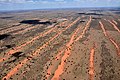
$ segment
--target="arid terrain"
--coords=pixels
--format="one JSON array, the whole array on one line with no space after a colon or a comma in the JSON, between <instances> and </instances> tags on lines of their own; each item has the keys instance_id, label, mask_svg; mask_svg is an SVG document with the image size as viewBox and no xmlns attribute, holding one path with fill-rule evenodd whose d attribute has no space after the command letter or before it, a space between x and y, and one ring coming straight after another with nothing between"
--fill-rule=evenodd
<instances>
[{"instance_id":1,"label":"arid terrain","mask_svg":"<svg viewBox=\"0 0 120 80\"><path fill-rule=\"evenodd\" d=\"M98 8L100 9L74 9L52 10L40 10L22 11L0 12L0 80L120 80L120 9L114 8L109 9L103 8L104 9Z\"/></svg>"}]
</instances>

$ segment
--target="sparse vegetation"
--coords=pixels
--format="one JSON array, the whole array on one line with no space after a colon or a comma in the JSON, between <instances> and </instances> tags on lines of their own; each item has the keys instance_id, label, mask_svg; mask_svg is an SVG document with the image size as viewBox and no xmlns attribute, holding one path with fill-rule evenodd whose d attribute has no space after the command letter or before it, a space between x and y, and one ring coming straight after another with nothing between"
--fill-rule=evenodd
<instances>
[{"instance_id":1,"label":"sparse vegetation","mask_svg":"<svg viewBox=\"0 0 120 80\"><path fill-rule=\"evenodd\" d=\"M119 80L120 69L119 64L120 66L120 44L119 46L120 40L120 26L119 28L120 22L120 17L116 16L115 14L119 15L119 11L115 11L106 9L107 11L100 9L88 9L80 10L78 9L74 10L58 10L42 11L36 10L38 11L21 12L21 14L15 12L6 14L0 13L0 26L0 80L52 80L56 79L57 80L61 79L66 80Z\"/></svg>"}]
</instances>

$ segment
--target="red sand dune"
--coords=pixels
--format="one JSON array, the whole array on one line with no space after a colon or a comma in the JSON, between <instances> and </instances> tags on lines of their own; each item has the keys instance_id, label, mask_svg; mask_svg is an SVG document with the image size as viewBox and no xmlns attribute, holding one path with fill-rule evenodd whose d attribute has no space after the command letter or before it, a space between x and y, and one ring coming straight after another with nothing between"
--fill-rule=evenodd
<instances>
[{"instance_id":1,"label":"red sand dune","mask_svg":"<svg viewBox=\"0 0 120 80\"><path fill-rule=\"evenodd\" d=\"M3 78L2 80L7 79L9 79L12 75L16 74L21 67L25 64L26 64L28 60L30 60L34 57L35 57L39 54L40 50L46 47L47 45L48 47L48 44L61 34L62 34L63 31L64 31L76 23L80 18L77 18L74 22L69 25L62 31L58 33L58 34L53 37L47 42L42 46L37 49L39 50L37 50L33 53L31 54L29 58L25 58L25 59L19 62L21 63L16 66L4 77Z\"/></svg>"},{"instance_id":2,"label":"red sand dune","mask_svg":"<svg viewBox=\"0 0 120 80\"><path fill-rule=\"evenodd\" d=\"M118 23L114 20L112 20L113 23L117 25Z\"/></svg>"},{"instance_id":3,"label":"red sand dune","mask_svg":"<svg viewBox=\"0 0 120 80\"><path fill-rule=\"evenodd\" d=\"M90 19L86 25L83 31L82 30L82 34L74 41L77 41L84 36L85 33L89 27L90 22L91 24L92 17L90 15Z\"/></svg>"},{"instance_id":4,"label":"red sand dune","mask_svg":"<svg viewBox=\"0 0 120 80\"><path fill-rule=\"evenodd\" d=\"M99 21L100 25L100 26L102 29L105 36L109 38L109 39L116 48L117 50L118 55L120 56L120 48L117 43L112 39L114 38L109 37L109 36L104 27L104 26L101 21Z\"/></svg>"},{"instance_id":5,"label":"red sand dune","mask_svg":"<svg viewBox=\"0 0 120 80\"><path fill-rule=\"evenodd\" d=\"M60 80L60 75L64 72L63 69L64 71L65 62L64 62L71 54L71 47L72 49L71 45L72 43L80 39L81 38L83 37L79 37L84 35L86 30L87 30L89 25L91 21L91 17L90 15L90 19L86 25L85 28L80 36L75 40L75 37L76 35L79 30L79 27L72 36L70 40L66 46L67 47L63 56L61 60L61 63L58 67L54 74L54 75L51 80Z\"/></svg>"},{"instance_id":6,"label":"red sand dune","mask_svg":"<svg viewBox=\"0 0 120 80\"><path fill-rule=\"evenodd\" d=\"M29 25L25 26L21 25L19 26L15 27L17 26L13 27L11 27L4 30L0 31L0 34L3 34L11 32L17 30L25 28L29 27L27 26Z\"/></svg>"},{"instance_id":7,"label":"red sand dune","mask_svg":"<svg viewBox=\"0 0 120 80\"><path fill-rule=\"evenodd\" d=\"M15 33L12 34L16 35L19 34L24 33L37 27L35 26L31 26L33 27L29 27L23 30L19 31Z\"/></svg>"},{"instance_id":8,"label":"red sand dune","mask_svg":"<svg viewBox=\"0 0 120 80\"><path fill-rule=\"evenodd\" d=\"M63 49L67 49L65 47L66 47L70 46L73 42L77 33L80 29L80 27L75 30L77 31L75 31L70 39L70 41L65 45L67 46L64 46L64 48L59 50L59 52L56 56L54 60L51 61L59 60L61 58L61 54L66 50ZM51 74L51 71L53 67L53 65L50 65L52 66L48 66L50 67L48 68L46 76L47 78L48 79Z\"/></svg>"},{"instance_id":9,"label":"red sand dune","mask_svg":"<svg viewBox=\"0 0 120 80\"><path fill-rule=\"evenodd\" d=\"M90 55L89 66L89 70L90 80L94 80L94 61L95 49L95 45L91 50Z\"/></svg>"},{"instance_id":10,"label":"red sand dune","mask_svg":"<svg viewBox=\"0 0 120 80\"><path fill-rule=\"evenodd\" d=\"M109 23L113 25L114 29L116 29L120 34L120 31L118 27L115 25L117 24L115 24L109 20L108 21Z\"/></svg>"},{"instance_id":11,"label":"red sand dune","mask_svg":"<svg viewBox=\"0 0 120 80\"><path fill-rule=\"evenodd\" d=\"M10 73L6 75L2 80L7 80L13 75L16 73L17 73L17 72L23 65L24 64L28 61L28 59L24 59L23 62L22 60L20 64L19 64L9 72Z\"/></svg>"},{"instance_id":12,"label":"red sand dune","mask_svg":"<svg viewBox=\"0 0 120 80\"><path fill-rule=\"evenodd\" d=\"M6 53L4 58L0 59L0 62L2 62L10 57L10 55L14 54L14 53L19 51L25 46L33 42L37 39L46 35L51 32L55 29L55 28L56 27L52 28L43 34L41 34L35 37L31 40L27 42L26 42L23 44L19 46L15 47L13 47L15 48L11 50Z\"/></svg>"},{"instance_id":13,"label":"red sand dune","mask_svg":"<svg viewBox=\"0 0 120 80\"><path fill-rule=\"evenodd\" d=\"M70 40L67 44L66 47L67 47L65 51L64 55L61 60L61 64L59 65L57 70L56 70L54 75L52 79L53 80L54 79L59 80L59 76L65 71L63 71L65 63L64 61L70 56L71 52L71 45L74 41L76 35L79 30L79 29L80 28L76 29L75 33L73 34ZM48 70L48 72L49 72L49 71Z\"/></svg>"}]
</instances>

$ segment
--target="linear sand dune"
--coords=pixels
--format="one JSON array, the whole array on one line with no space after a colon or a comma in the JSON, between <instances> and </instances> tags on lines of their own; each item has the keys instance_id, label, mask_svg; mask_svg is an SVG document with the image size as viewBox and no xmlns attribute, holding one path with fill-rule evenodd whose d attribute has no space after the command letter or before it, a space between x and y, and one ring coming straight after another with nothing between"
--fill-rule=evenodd
<instances>
[{"instance_id":1,"label":"linear sand dune","mask_svg":"<svg viewBox=\"0 0 120 80\"><path fill-rule=\"evenodd\" d=\"M120 34L120 31L118 27L115 25L117 24L115 24L109 20L108 21L109 23L113 25L114 29L116 29Z\"/></svg>"},{"instance_id":2,"label":"linear sand dune","mask_svg":"<svg viewBox=\"0 0 120 80\"><path fill-rule=\"evenodd\" d=\"M26 42L19 46L15 47L14 48L14 49L9 51L6 53L4 58L0 59L0 63L4 61L10 57L9 55L14 54L14 53L19 51L24 47L33 42L37 39L46 35L53 31L57 26L54 27L44 33L41 33L37 36L32 39L28 42ZM63 22L64 24L66 23L64 22ZM6 57L6 55L7 55L7 56Z\"/></svg>"},{"instance_id":3,"label":"linear sand dune","mask_svg":"<svg viewBox=\"0 0 120 80\"><path fill-rule=\"evenodd\" d=\"M61 59L60 58L61 54L65 51L62 49L63 50L59 49L59 53L56 55L55 60ZM75 30L78 32L79 29L80 31L81 27L81 26ZM62 47L65 49L66 47L67 46ZM66 46L68 44L67 42ZM74 40L75 40L75 39L74 38Z\"/></svg>"},{"instance_id":4,"label":"linear sand dune","mask_svg":"<svg viewBox=\"0 0 120 80\"><path fill-rule=\"evenodd\" d=\"M118 55L120 56L120 49L118 45L113 39L114 38L109 37L109 36L104 27L104 26L100 20L99 22L100 26L102 29L105 36L106 37L112 42L112 44L116 47Z\"/></svg>"},{"instance_id":5,"label":"linear sand dune","mask_svg":"<svg viewBox=\"0 0 120 80\"><path fill-rule=\"evenodd\" d=\"M4 30L0 31L0 34L4 34L17 30L29 27L29 25L25 26L26 25L21 25L17 27L16 26L14 27L8 28Z\"/></svg>"},{"instance_id":6,"label":"linear sand dune","mask_svg":"<svg viewBox=\"0 0 120 80\"><path fill-rule=\"evenodd\" d=\"M77 28L70 39L70 40L66 45L67 48L72 44L78 31L80 30L80 26L79 28ZM48 79L51 74L51 70L53 66L52 64L48 69L47 74L49 75L46 75L47 79ZM61 54L66 50L63 50L61 51L56 55L55 60L59 59ZM68 50L69 50L69 49L68 48ZM59 72L60 72L60 71L59 70Z\"/></svg>"},{"instance_id":7,"label":"linear sand dune","mask_svg":"<svg viewBox=\"0 0 120 80\"><path fill-rule=\"evenodd\" d=\"M58 34L53 37L47 42L42 46L38 48L35 52L30 55L30 57L23 59L25 60L20 61L20 64L19 64L12 69L10 71L6 76L1 79L4 80L6 79L7 80L13 75L16 74L21 67L25 64L28 63L26 62L32 59L32 58L37 56L39 54L40 50L46 47L47 45L48 47L48 44L61 34L62 34L62 32L66 30L77 22L80 18L77 18L74 22L67 26L64 30L59 32Z\"/></svg>"},{"instance_id":8,"label":"linear sand dune","mask_svg":"<svg viewBox=\"0 0 120 80\"><path fill-rule=\"evenodd\" d=\"M61 62L54 74L54 75L51 80L59 80L60 78L60 76L64 71L63 72L65 63L64 61L70 56L71 52L71 44L74 42L75 34L76 36L78 29L72 36L68 44L66 45L67 47L63 56L61 60ZM85 28L80 36L82 37L78 37L75 41L80 40L78 39L82 38L83 34L84 36L83 32L84 34L88 28L88 26L91 22L91 17L90 15L90 19L85 27Z\"/></svg>"},{"instance_id":9,"label":"linear sand dune","mask_svg":"<svg viewBox=\"0 0 120 80\"><path fill-rule=\"evenodd\" d=\"M19 31L15 33L12 33L15 35L27 32L28 31L36 28L36 26L31 26L33 27L29 27L23 30Z\"/></svg>"},{"instance_id":10,"label":"linear sand dune","mask_svg":"<svg viewBox=\"0 0 120 80\"><path fill-rule=\"evenodd\" d=\"M26 42L19 46L15 47L13 47L15 48L11 50L6 53L4 58L0 59L0 62L2 62L9 58L10 56L10 55L14 54L14 53L19 51L24 47L29 44L33 42L37 39L46 35L51 32L55 29L55 28L56 27L52 28L43 34L43 33L31 39L30 41Z\"/></svg>"},{"instance_id":11,"label":"linear sand dune","mask_svg":"<svg viewBox=\"0 0 120 80\"><path fill-rule=\"evenodd\" d=\"M95 49L95 44L94 47L91 49L89 62L89 73L90 79L88 80L94 80L94 61Z\"/></svg>"},{"instance_id":12,"label":"linear sand dune","mask_svg":"<svg viewBox=\"0 0 120 80\"><path fill-rule=\"evenodd\" d=\"M82 30L82 34L74 41L77 41L84 36L84 35L89 27L90 22L91 24L92 17L90 15L90 19L86 25L83 31Z\"/></svg>"},{"instance_id":13,"label":"linear sand dune","mask_svg":"<svg viewBox=\"0 0 120 80\"><path fill-rule=\"evenodd\" d=\"M120 19L117 20L120 21Z\"/></svg>"},{"instance_id":14,"label":"linear sand dune","mask_svg":"<svg viewBox=\"0 0 120 80\"><path fill-rule=\"evenodd\" d=\"M114 22L117 26L118 23L114 20L111 21Z\"/></svg>"}]
</instances>

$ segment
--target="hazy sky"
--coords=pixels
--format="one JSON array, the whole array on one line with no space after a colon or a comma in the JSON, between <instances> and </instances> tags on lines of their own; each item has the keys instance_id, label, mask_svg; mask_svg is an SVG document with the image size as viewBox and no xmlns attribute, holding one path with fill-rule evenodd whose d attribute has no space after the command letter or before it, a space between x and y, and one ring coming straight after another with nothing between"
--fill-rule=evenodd
<instances>
[{"instance_id":1,"label":"hazy sky","mask_svg":"<svg viewBox=\"0 0 120 80\"><path fill-rule=\"evenodd\" d=\"M120 7L120 0L0 0L0 10L17 10L32 9L38 9L53 8L76 8L77 6L77 8L81 7L79 8L84 7Z\"/></svg>"}]
</instances>

